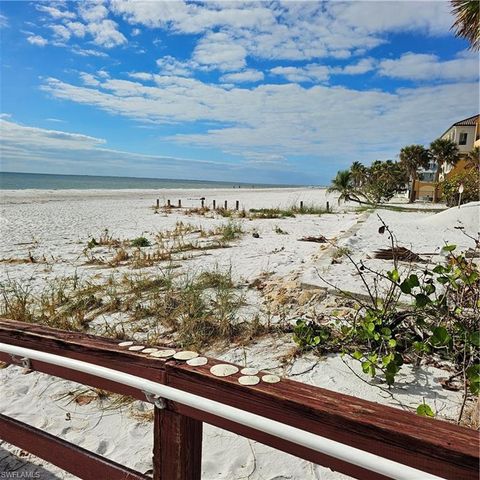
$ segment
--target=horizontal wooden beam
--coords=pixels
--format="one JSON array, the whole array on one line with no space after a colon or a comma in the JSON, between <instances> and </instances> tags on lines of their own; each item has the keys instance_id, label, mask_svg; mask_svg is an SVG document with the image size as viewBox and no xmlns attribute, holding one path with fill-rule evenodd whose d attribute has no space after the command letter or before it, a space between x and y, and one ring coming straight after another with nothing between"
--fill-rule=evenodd
<instances>
[{"instance_id":1,"label":"horizontal wooden beam","mask_svg":"<svg viewBox=\"0 0 480 480\"><path fill-rule=\"evenodd\" d=\"M36 325L0 320L0 341L16 345L68 356L129 373L239 408L346 444L448 479L478 479L479 432L442 421L421 417L404 411L313 386L285 379L276 384L261 383L251 387L238 384L238 375L222 378L213 376L208 369L218 360L210 359L207 366L194 367L173 360L163 361L120 349L116 341L79 333L65 332ZM220 427L298 456L359 478L382 478L351 471L353 467L299 446L202 412L178 404L173 407L179 413ZM100 379L38 362L31 362L36 370L90 385L98 382L96 386L142 399L142 393L137 391L126 392L121 388L130 388L115 384L107 385Z\"/></svg>"},{"instance_id":2,"label":"horizontal wooden beam","mask_svg":"<svg viewBox=\"0 0 480 480\"><path fill-rule=\"evenodd\" d=\"M92 363L142 377L160 383L164 383L165 360L146 356L138 352L133 352L118 346L119 340L101 337L79 332L73 332L56 329L36 324L0 319L0 342L8 343L12 345L35 349L54 354Z\"/></svg>"},{"instance_id":3,"label":"horizontal wooden beam","mask_svg":"<svg viewBox=\"0 0 480 480\"><path fill-rule=\"evenodd\" d=\"M175 388L230 405L337 441L448 479L478 479L479 465L479 432L439 420L422 417L402 410L286 379L276 384L268 384L261 382L255 386L243 386L238 383L237 375L220 378L210 374L211 365L218 362L210 358L208 365L196 367L171 362L166 365L167 384Z\"/></svg>"},{"instance_id":4,"label":"horizontal wooden beam","mask_svg":"<svg viewBox=\"0 0 480 480\"><path fill-rule=\"evenodd\" d=\"M2 439L9 443L27 451L32 454L84 480L114 479L123 480L146 480L151 478L146 475L142 474L87 450L22 422L0 414L0 430Z\"/></svg>"}]
</instances>

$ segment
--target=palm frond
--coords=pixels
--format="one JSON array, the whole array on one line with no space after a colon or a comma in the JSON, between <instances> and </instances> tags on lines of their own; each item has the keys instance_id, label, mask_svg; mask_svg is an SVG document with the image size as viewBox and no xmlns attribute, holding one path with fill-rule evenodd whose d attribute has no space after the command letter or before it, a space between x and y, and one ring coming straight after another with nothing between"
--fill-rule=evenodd
<instances>
[{"instance_id":1,"label":"palm frond","mask_svg":"<svg viewBox=\"0 0 480 480\"><path fill-rule=\"evenodd\" d=\"M470 42L470 49L479 51L480 47L480 2L477 0L451 0L452 9L451 12L456 18L452 28L457 36L464 38Z\"/></svg>"}]
</instances>

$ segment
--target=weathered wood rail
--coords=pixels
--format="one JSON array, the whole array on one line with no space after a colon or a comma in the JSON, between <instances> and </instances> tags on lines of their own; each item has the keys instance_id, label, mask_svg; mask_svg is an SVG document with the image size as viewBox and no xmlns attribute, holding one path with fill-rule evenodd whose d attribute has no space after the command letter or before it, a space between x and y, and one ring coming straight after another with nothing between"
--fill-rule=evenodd
<instances>
[{"instance_id":1,"label":"weathered wood rail","mask_svg":"<svg viewBox=\"0 0 480 480\"><path fill-rule=\"evenodd\" d=\"M37 325L0 319L0 342L63 356L107 367L160 383L260 415L334 440L447 479L477 479L479 471L479 432L438 420L420 417L404 411L286 379L277 384L260 383L254 386L241 386L237 380L238 375L222 378L213 376L208 369L218 361L209 358L209 365L194 367L172 360L161 360L120 348L114 340L81 333L68 332ZM359 479L384 479L389 478L240 424L173 402L167 402L164 409L155 408L154 429L153 474L154 480L200 480L201 473L202 423L208 423ZM145 479L150 477L137 472L13 419L0 415L0 438L38 456L83 479ZM138 389L73 370L38 361L32 359L30 369L95 387L145 400L145 394ZM12 364L21 364L21 360L0 352L0 360Z\"/></svg>"}]
</instances>

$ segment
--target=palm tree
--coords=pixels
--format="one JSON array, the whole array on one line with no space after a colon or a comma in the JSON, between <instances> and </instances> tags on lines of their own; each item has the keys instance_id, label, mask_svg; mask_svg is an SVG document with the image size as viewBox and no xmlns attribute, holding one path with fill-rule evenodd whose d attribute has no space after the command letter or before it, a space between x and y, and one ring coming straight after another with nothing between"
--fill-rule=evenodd
<instances>
[{"instance_id":1,"label":"palm tree","mask_svg":"<svg viewBox=\"0 0 480 480\"><path fill-rule=\"evenodd\" d=\"M455 165L459 159L459 152L456 143L448 139L438 138L430 144L430 151L431 157L436 163L436 169L434 181L438 183L441 170L443 164L448 164ZM435 185L433 202L437 202L437 186Z\"/></svg>"},{"instance_id":2,"label":"palm tree","mask_svg":"<svg viewBox=\"0 0 480 480\"><path fill-rule=\"evenodd\" d=\"M400 152L400 162L408 173L411 180L412 181L409 198L409 203L413 203L415 199L415 180L419 177L417 172L419 168L427 168L430 160L430 155L428 150L421 145L408 145L410 146L403 147Z\"/></svg>"},{"instance_id":3,"label":"palm tree","mask_svg":"<svg viewBox=\"0 0 480 480\"><path fill-rule=\"evenodd\" d=\"M351 165L350 170L351 174L353 183L355 187L360 187L365 180L365 178L367 170L365 166L361 163L357 161L356 161Z\"/></svg>"},{"instance_id":4,"label":"palm tree","mask_svg":"<svg viewBox=\"0 0 480 480\"><path fill-rule=\"evenodd\" d=\"M466 166L467 168L476 169L480 171L480 147L477 146L471 151L466 155Z\"/></svg>"},{"instance_id":5,"label":"palm tree","mask_svg":"<svg viewBox=\"0 0 480 480\"><path fill-rule=\"evenodd\" d=\"M480 4L478 0L451 0L452 10L452 14L457 18L451 28L454 29L457 36L462 37L470 42L470 48L473 50L479 50L480 46Z\"/></svg>"},{"instance_id":6,"label":"palm tree","mask_svg":"<svg viewBox=\"0 0 480 480\"><path fill-rule=\"evenodd\" d=\"M336 177L332 181L331 185L328 190L329 193L334 192L340 193L338 200L338 204L342 201L354 201L358 203L365 203L360 199L353 183L353 178L351 170L341 170L343 171L338 171Z\"/></svg>"}]
</instances>

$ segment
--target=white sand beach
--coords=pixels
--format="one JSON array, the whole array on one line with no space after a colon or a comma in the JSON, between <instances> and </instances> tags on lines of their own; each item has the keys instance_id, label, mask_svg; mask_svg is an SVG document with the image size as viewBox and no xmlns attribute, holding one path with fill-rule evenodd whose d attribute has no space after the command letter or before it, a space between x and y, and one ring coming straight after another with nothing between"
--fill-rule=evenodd
<instances>
[{"instance_id":1,"label":"white sand beach","mask_svg":"<svg viewBox=\"0 0 480 480\"><path fill-rule=\"evenodd\" d=\"M439 212L418 210L418 203L409 211L359 209L355 204L341 204L324 189L241 189L135 191L32 191L3 191L1 208L0 283L17 282L37 293L54 279L72 277L100 284L127 274L144 275L157 274L174 265L176 275L197 274L203 271L230 271L235 287L244 294L245 304L238 314L245 320L257 316L263 321L292 323L298 318L313 318L317 311L343 311L332 285L357 293L365 293L356 272L347 258L331 263L338 247L349 248L352 258L380 270L390 268L386 261L372 259L374 250L390 247L387 236L378 234L382 219L394 233L400 245L431 259L439 258L441 247L446 243L455 243L461 251L474 245L458 226L475 236L480 226L480 202ZM84 387L36 372L25 374L17 367L0 368L0 412L40 428L142 472L151 470L152 424L148 417L151 405L137 401L119 405L109 398L82 405L74 401L71 393ZM303 382L395 407L412 410L425 399L441 419L456 419L461 403L461 392L443 389L439 381L450 374L440 365L404 366L394 387L387 393L362 373L357 364L338 355L316 356L311 352L286 361L295 344L290 333L259 336L247 345L213 345L202 353L234 362L263 369ZM202 479L286 480L343 479L348 477L207 425L204 431ZM177 253L171 258L135 268L127 261L108 265L115 252L110 245L99 245L88 249L87 244L93 238L98 239L108 230L109 237L125 241L144 236L153 244L141 251L154 254L157 243L173 241L165 232L178 231L180 222L184 244L194 242L197 248ZM333 213L303 214L281 218L225 218L213 212L185 214L187 209L200 207L202 196L209 208L214 200L221 206L226 200L230 209L238 200L241 210L273 208L287 209L302 202L307 207L325 208L327 200ZM0 467L18 468L15 472L40 472L42 480L76 478L2 441L0 445ZM89 332L105 335L105 325L117 325L124 320L123 314L106 312L90 319ZM198 248L216 239L214 232L231 222L242 231L222 246L206 249ZM174 206L181 199L183 209L153 209L157 197L162 207L169 199ZM328 244L298 240L308 237L327 237ZM132 338L142 340L148 334L132 331ZM256 282L263 282L264 289L250 288ZM348 367L358 372L355 376Z\"/></svg>"}]
</instances>

